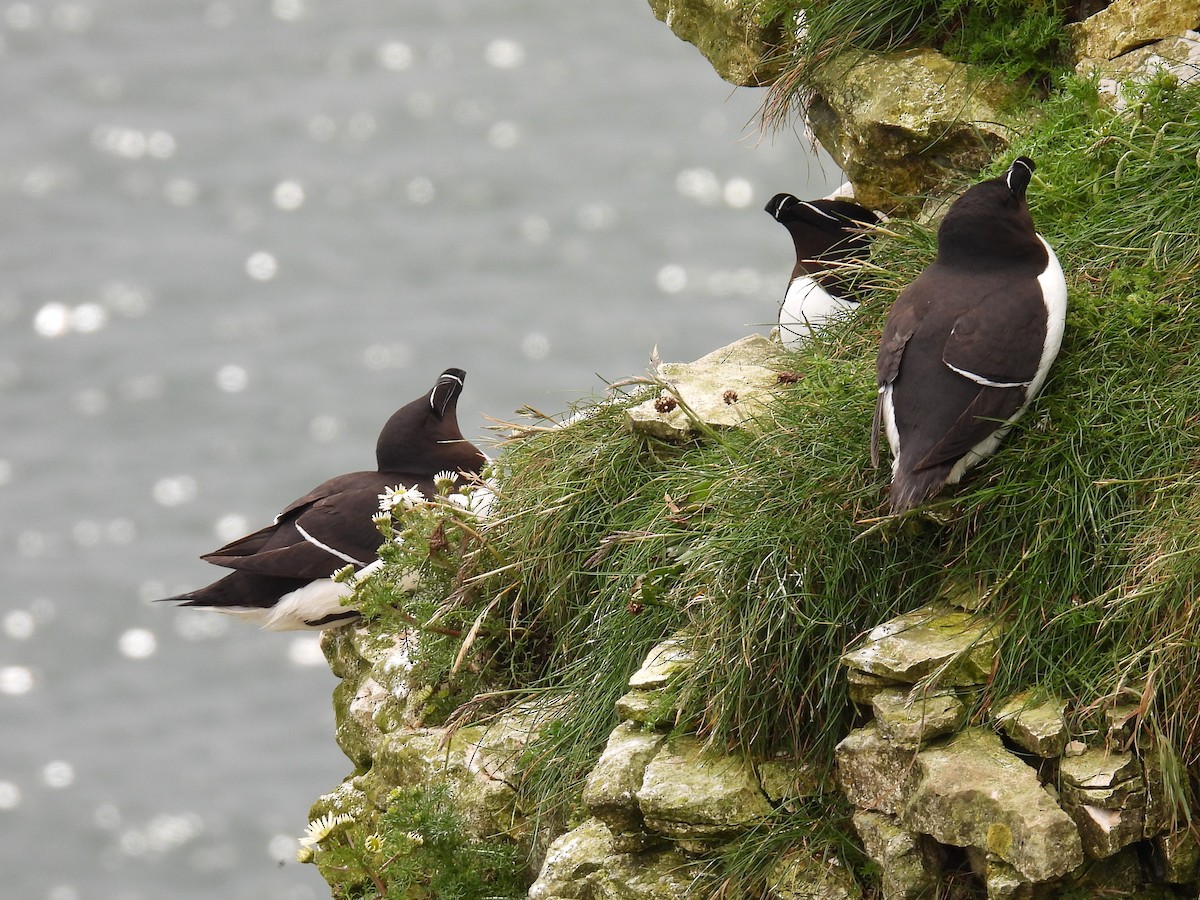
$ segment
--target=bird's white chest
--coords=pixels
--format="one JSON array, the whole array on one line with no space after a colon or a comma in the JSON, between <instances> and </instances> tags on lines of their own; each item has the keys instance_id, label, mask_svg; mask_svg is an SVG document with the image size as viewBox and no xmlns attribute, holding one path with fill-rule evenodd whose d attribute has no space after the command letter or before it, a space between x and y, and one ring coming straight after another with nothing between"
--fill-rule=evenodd
<instances>
[{"instance_id":1,"label":"bird's white chest","mask_svg":"<svg viewBox=\"0 0 1200 900\"><path fill-rule=\"evenodd\" d=\"M779 336L785 346L796 347L811 335L812 331L823 326L831 319L851 313L858 307L857 303L832 295L814 279L805 274L794 279L789 286L779 313Z\"/></svg>"}]
</instances>

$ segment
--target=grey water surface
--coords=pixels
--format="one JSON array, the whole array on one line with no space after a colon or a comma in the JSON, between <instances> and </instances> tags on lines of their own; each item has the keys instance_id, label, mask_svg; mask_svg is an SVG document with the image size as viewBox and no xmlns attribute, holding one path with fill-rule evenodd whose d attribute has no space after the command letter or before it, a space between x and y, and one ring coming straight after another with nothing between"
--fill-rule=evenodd
<instances>
[{"instance_id":1,"label":"grey water surface","mask_svg":"<svg viewBox=\"0 0 1200 900\"><path fill-rule=\"evenodd\" d=\"M723 83L698 53L654 19L645 0L38 0L0 4L0 554L6 586L0 597L0 898L317 898L328 894L316 871L293 860L310 802L351 770L334 741L330 675L313 634L267 634L236 621L150 602L221 574L195 557L267 521L286 503L329 475L371 466L376 432L393 409L424 392L449 365L469 372L459 412L467 435L486 443L488 416L506 420L524 403L555 414L643 367L655 344L665 360L689 360L753 331L766 332L793 265L788 235L760 209L776 190L818 197L840 182L839 172L797 133L759 134L754 119L763 94Z\"/></svg>"}]
</instances>

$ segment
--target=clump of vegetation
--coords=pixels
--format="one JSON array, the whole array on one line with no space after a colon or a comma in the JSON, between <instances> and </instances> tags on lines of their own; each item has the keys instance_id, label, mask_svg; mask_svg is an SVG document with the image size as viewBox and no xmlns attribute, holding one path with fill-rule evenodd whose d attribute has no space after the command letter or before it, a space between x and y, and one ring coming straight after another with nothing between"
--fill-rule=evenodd
<instances>
[{"instance_id":1,"label":"clump of vegetation","mask_svg":"<svg viewBox=\"0 0 1200 900\"><path fill-rule=\"evenodd\" d=\"M531 691L561 698L563 713L526 753L523 788L531 807L563 819L578 799L582 780L615 723L612 706L649 648L673 632L690 635L698 660L678 683L676 722L721 746L800 754L825 767L855 718L837 660L864 630L947 592L971 591L1004 627L999 668L978 707L1032 684L1072 699L1075 733L1089 738L1094 713L1120 703L1134 705L1132 743L1162 760L1181 816L1192 810L1200 760L1200 448L1200 205L1193 202L1200 169L1200 90L1162 79L1145 87L1132 113L1116 114L1098 99L1094 83L1071 81L1044 105L1038 125L1007 154L1033 156L1039 177L1028 193L1035 221L1067 272L1071 304L1062 351L1042 395L996 454L961 485L907 518L885 517L886 472L869 466L876 344L891 300L933 258L933 228L893 221L858 280L867 301L857 316L794 353L780 352L780 370L799 373L756 427L706 435L675 445L627 430L621 403L596 405L570 427L536 429L504 448L500 490L487 525L472 523L450 542L456 556L438 597L388 599L420 625L452 625L455 665L471 659L484 679L515 696Z\"/></svg>"},{"instance_id":2,"label":"clump of vegetation","mask_svg":"<svg viewBox=\"0 0 1200 900\"><path fill-rule=\"evenodd\" d=\"M386 811L379 817L377 830L356 842L351 836L351 815L329 816L310 824L301 853L308 857L318 857L323 869L340 871L338 900L507 900L526 896L525 862L513 844L505 841L481 841L468 838L449 788L442 784L423 788L392 791Z\"/></svg>"},{"instance_id":3,"label":"clump of vegetation","mask_svg":"<svg viewBox=\"0 0 1200 900\"><path fill-rule=\"evenodd\" d=\"M1065 72L1069 62L1067 27L1071 4L1065 0L987 0L925 0L909 3L894 3L883 0L754 0L757 13L765 23L796 23L784 30L795 35L790 45L780 49L787 59L765 105L765 118L778 125L787 124L798 108L806 107L815 74L826 60L842 54L930 47L940 50L950 59L975 65L982 76L994 78L1012 86L1022 86L1044 98L1055 78Z\"/></svg>"}]
</instances>

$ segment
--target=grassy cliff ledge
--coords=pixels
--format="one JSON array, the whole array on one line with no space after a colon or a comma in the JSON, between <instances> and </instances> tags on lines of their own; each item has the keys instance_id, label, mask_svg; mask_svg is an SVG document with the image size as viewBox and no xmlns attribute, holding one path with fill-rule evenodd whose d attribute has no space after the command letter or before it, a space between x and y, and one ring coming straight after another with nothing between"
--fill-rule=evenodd
<instances>
[{"instance_id":1,"label":"grassy cliff ledge","mask_svg":"<svg viewBox=\"0 0 1200 900\"><path fill-rule=\"evenodd\" d=\"M696 849L709 877L695 895L774 896L770 874L787 847L829 848L850 865L865 896L879 896L879 872L865 861L831 773L836 745L862 720L839 660L864 633L880 623L939 599L969 606L977 620L998 623L996 665L968 699L967 722L983 725L1002 703L1026 688L1063 698L1066 739L1154 759L1175 821L1191 822L1200 763L1200 401L1200 91L1164 77L1140 87L1126 111L1114 112L1089 81L1064 81L990 172L1022 153L1039 164L1029 203L1039 230L1055 248L1069 280L1070 306L1063 348L1044 392L994 457L951 494L900 520L884 516L886 472L869 466L875 348L890 302L933 256L933 227L894 219L858 279L869 295L858 317L794 354L778 350L775 399L750 427L701 431L683 444L660 441L627 428L624 399L585 406L570 427L533 427L504 446L496 467L501 486L487 522L420 509L397 520L408 541L388 548L388 566L358 593L374 634L416 633L403 669L403 714L373 726L384 734L403 727L476 726L534 702L550 710L506 772L524 828L518 843L536 870L548 840L580 821L583 785L617 722L613 707L650 649L669 637L684 644L688 658L657 696L654 720L746 759L801 758L816 773L817 792L723 848ZM361 821L314 844L316 860L340 897L438 897L408 872L403 893L388 871L410 857L386 833L386 819L421 803L373 781ZM941 896L984 896L983 881L967 876L938 888ZM348 738L347 749L364 784L375 764L370 750ZM421 591L403 595L393 586L415 566L425 574ZM335 666L352 639L348 631L326 642ZM1076 885L1038 896L1094 896ZM368 860L367 838L392 848ZM927 694L938 688L936 671L919 685ZM406 841L417 847L419 828L406 826ZM340 809L326 797L314 812Z\"/></svg>"}]
</instances>

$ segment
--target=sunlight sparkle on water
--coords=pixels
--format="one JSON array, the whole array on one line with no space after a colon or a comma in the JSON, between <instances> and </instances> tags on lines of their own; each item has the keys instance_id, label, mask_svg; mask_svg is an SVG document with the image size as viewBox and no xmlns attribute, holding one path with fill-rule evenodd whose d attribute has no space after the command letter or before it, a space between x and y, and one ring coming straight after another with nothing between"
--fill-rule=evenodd
<instances>
[{"instance_id":1,"label":"sunlight sparkle on water","mask_svg":"<svg viewBox=\"0 0 1200 900\"><path fill-rule=\"evenodd\" d=\"M520 127L510 121L500 121L492 125L488 132L487 142L494 148L504 150L513 148L520 141Z\"/></svg>"},{"instance_id":2,"label":"sunlight sparkle on water","mask_svg":"<svg viewBox=\"0 0 1200 900\"><path fill-rule=\"evenodd\" d=\"M548 220L540 215L530 215L522 219L519 228L522 237L528 242L534 244L541 244L548 240L551 234L551 226Z\"/></svg>"},{"instance_id":3,"label":"sunlight sparkle on water","mask_svg":"<svg viewBox=\"0 0 1200 900\"><path fill-rule=\"evenodd\" d=\"M7 666L0 669L0 693L12 696L18 696L28 693L34 687L34 678L32 673L29 669L22 666Z\"/></svg>"},{"instance_id":4,"label":"sunlight sparkle on water","mask_svg":"<svg viewBox=\"0 0 1200 900\"><path fill-rule=\"evenodd\" d=\"M252 279L258 281L267 281L273 279L278 274L278 262L274 255L265 251L257 251L249 256L245 263L246 274Z\"/></svg>"},{"instance_id":5,"label":"sunlight sparkle on water","mask_svg":"<svg viewBox=\"0 0 1200 900\"><path fill-rule=\"evenodd\" d=\"M413 356L411 345L397 342L388 344L371 344L363 352L363 362L368 369L379 371L392 368L402 368L411 364Z\"/></svg>"},{"instance_id":6,"label":"sunlight sparkle on water","mask_svg":"<svg viewBox=\"0 0 1200 900\"><path fill-rule=\"evenodd\" d=\"M291 211L298 209L305 202L305 191L303 185L296 180L288 179L278 183L273 190L272 199L276 207L282 210Z\"/></svg>"},{"instance_id":7,"label":"sunlight sparkle on water","mask_svg":"<svg viewBox=\"0 0 1200 900\"><path fill-rule=\"evenodd\" d=\"M150 290L144 287L118 281L106 285L102 293L102 300L107 307L120 314L132 318L137 318L148 312L153 300L153 296Z\"/></svg>"},{"instance_id":8,"label":"sunlight sparkle on water","mask_svg":"<svg viewBox=\"0 0 1200 900\"><path fill-rule=\"evenodd\" d=\"M92 131L91 140L94 147L102 152L125 159L135 160L147 157L155 159L168 159L175 155L176 149L176 140L170 133L162 130L143 131L139 129L116 125L99 125Z\"/></svg>"},{"instance_id":9,"label":"sunlight sparkle on water","mask_svg":"<svg viewBox=\"0 0 1200 900\"><path fill-rule=\"evenodd\" d=\"M271 6L272 14L281 21L290 22L297 21L307 14L307 9L303 0L272 0Z\"/></svg>"},{"instance_id":10,"label":"sunlight sparkle on water","mask_svg":"<svg viewBox=\"0 0 1200 900\"><path fill-rule=\"evenodd\" d=\"M498 38L491 41L485 49L484 58L488 64L498 69L514 69L520 67L525 61L525 50L521 44L511 39Z\"/></svg>"},{"instance_id":11,"label":"sunlight sparkle on water","mask_svg":"<svg viewBox=\"0 0 1200 900\"><path fill-rule=\"evenodd\" d=\"M705 205L714 205L721 200L723 191L720 182L712 171L705 168L696 167L682 170L676 177L675 182L676 190L682 195Z\"/></svg>"},{"instance_id":12,"label":"sunlight sparkle on water","mask_svg":"<svg viewBox=\"0 0 1200 900\"><path fill-rule=\"evenodd\" d=\"M118 640L118 651L127 658L139 660L148 658L154 655L157 650L157 639L153 632L143 628L133 628L124 632Z\"/></svg>"},{"instance_id":13,"label":"sunlight sparkle on water","mask_svg":"<svg viewBox=\"0 0 1200 900\"><path fill-rule=\"evenodd\" d=\"M545 334L538 332L531 332L522 339L521 346L521 352L528 360L537 361L545 359L550 353L550 340Z\"/></svg>"},{"instance_id":14,"label":"sunlight sparkle on water","mask_svg":"<svg viewBox=\"0 0 1200 900\"><path fill-rule=\"evenodd\" d=\"M249 378L247 370L237 364L227 364L219 369L215 375L215 383L220 390L227 393L237 393L243 391L247 387Z\"/></svg>"},{"instance_id":15,"label":"sunlight sparkle on water","mask_svg":"<svg viewBox=\"0 0 1200 900\"><path fill-rule=\"evenodd\" d=\"M36 620L32 613L26 610L18 609L6 613L3 620L3 628L5 635L14 640L27 640L32 636L36 628Z\"/></svg>"},{"instance_id":16,"label":"sunlight sparkle on water","mask_svg":"<svg viewBox=\"0 0 1200 900\"><path fill-rule=\"evenodd\" d=\"M225 543L235 540L248 532L248 521L245 516L237 513L226 513L219 518L214 525L214 533L217 539Z\"/></svg>"},{"instance_id":17,"label":"sunlight sparkle on water","mask_svg":"<svg viewBox=\"0 0 1200 900\"><path fill-rule=\"evenodd\" d=\"M152 493L156 502L163 506L172 507L187 503L196 497L199 488L196 481L191 475L177 475L160 478L153 486Z\"/></svg>"},{"instance_id":18,"label":"sunlight sparkle on water","mask_svg":"<svg viewBox=\"0 0 1200 900\"><path fill-rule=\"evenodd\" d=\"M21 794L17 785L7 781L0 781L0 810L9 810L14 809L20 805L21 799Z\"/></svg>"},{"instance_id":19,"label":"sunlight sparkle on water","mask_svg":"<svg viewBox=\"0 0 1200 900\"><path fill-rule=\"evenodd\" d=\"M63 789L72 785L75 780L75 772L73 767L70 763L60 760L56 760L44 765L42 772L42 780L46 786L56 789Z\"/></svg>"},{"instance_id":20,"label":"sunlight sparkle on water","mask_svg":"<svg viewBox=\"0 0 1200 900\"><path fill-rule=\"evenodd\" d=\"M754 189L750 182L743 178L737 177L729 180L724 186L723 197L726 204L735 209L743 209L749 207L754 202Z\"/></svg>"},{"instance_id":21,"label":"sunlight sparkle on water","mask_svg":"<svg viewBox=\"0 0 1200 900\"><path fill-rule=\"evenodd\" d=\"M688 280L686 270L681 265L669 264L659 269L655 279L657 287L664 293L671 294L679 293L686 288Z\"/></svg>"},{"instance_id":22,"label":"sunlight sparkle on water","mask_svg":"<svg viewBox=\"0 0 1200 900\"><path fill-rule=\"evenodd\" d=\"M410 180L405 187L405 194L409 201L419 205L425 205L433 201L435 197L435 187L432 181L427 177L419 176Z\"/></svg>"},{"instance_id":23,"label":"sunlight sparkle on water","mask_svg":"<svg viewBox=\"0 0 1200 900\"><path fill-rule=\"evenodd\" d=\"M576 219L581 228L592 231L610 230L618 223L619 218L616 208L607 203L597 202L584 205L577 213Z\"/></svg>"},{"instance_id":24,"label":"sunlight sparkle on water","mask_svg":"<svg viewBox=\"0 0 1200 900\"><path fill-rule=\"evenodd\" d=\"M390 41L381 45L377 51L377 59L383 68L393 71L402 71L407 69L413 64L414 58L413 52L410 46L400 41Z\"/></svg>"},{"instance_id":25,"label":"sunlight sparkle on water","mask_svg":"<svg viewBox=\"0 0 1200 900\"><path fill-rule=\"evenodd\" d=\"M319 415L311 419L308 428L310 436L314 441L325 443L336 439L341 431L341 424L335 416L329 415Z\"/></svg>"}]
</instances>

